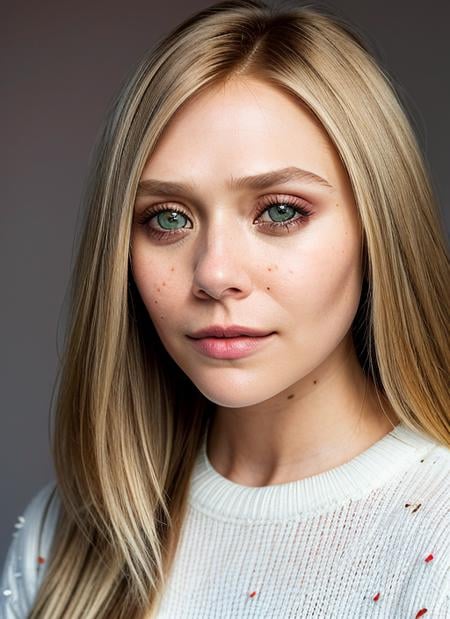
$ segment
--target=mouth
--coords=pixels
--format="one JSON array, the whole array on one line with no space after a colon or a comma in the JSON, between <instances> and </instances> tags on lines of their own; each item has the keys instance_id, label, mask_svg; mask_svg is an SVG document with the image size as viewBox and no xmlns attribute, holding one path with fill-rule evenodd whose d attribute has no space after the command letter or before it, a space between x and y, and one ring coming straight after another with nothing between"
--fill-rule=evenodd
<instances>
[{"instance_id":1,"label":"mouth","mask_svg":"<svg viewBox=\"0 0 450 619\"><path fill-rule=\"evenodd\" d=\"M235 336L228 335L223 337L211 336L196 338L189 337L192 344L197 351L209 357L219 359L236 359L247 356L263 347L270 340L275 336L274 332L257 336L253 335L240 334Z\"/></svg>"},{"instance_id":2,"label":"mouth","mask_svg":"<svg viewBox=\"0 0 450 619\"><path fill-rule=\"evenodd\" d=\"M212 325L202 329L188 335L189 338L198 339L211 337L216 338L222 338L251 337L263 337L269 335L274 332L240 325L232 325L228 326L218 325Z\"/></svg>"}]
</instances>

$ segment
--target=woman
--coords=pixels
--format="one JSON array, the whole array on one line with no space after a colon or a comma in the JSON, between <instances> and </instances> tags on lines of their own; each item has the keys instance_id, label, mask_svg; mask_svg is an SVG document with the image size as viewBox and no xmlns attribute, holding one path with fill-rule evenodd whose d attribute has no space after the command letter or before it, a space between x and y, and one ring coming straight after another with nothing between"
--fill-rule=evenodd
<instances>
[{"instance_id":1,"label":"woman","mask_svg":"<svg viewBox=\"0 0 450 619\"><path fill-rule=\"evenodd\" d=\"M88 209L73 279L72 311L58 393L53 444L57 481L42 488L20 517L3 572L3 616L49 618L352 617L448 617L448 506L449 440L447 380L448 259L434 195L412 130L390 83L350 26L313 8L273 10L256 0L215 4L182 23L145 58L112 107L97 149L86 198Z\"/></svg>"}]
</instances>

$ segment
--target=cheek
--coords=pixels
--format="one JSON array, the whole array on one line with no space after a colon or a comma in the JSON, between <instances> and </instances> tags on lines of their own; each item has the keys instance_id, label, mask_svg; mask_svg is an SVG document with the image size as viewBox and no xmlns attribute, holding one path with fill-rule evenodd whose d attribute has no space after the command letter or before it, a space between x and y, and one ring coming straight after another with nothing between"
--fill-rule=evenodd
<instances>
[{"instance_id":1,"label":"cheek","mask_svg":"<svg viewBox=\"0 0 450 619\"><path fill-rule=\"evenodd\" d=\"M165 322L171 320L174 314L178 313L177 295L180 296L181 289L176 266L172 264L155 263L155 261L146 260L142 257L138 256L133 258L132 264L133 276L141 297L154 324L157 330L164 327Z\"/></svg>"},{"instance_id":2,"label":"cheek","mask_svg":"<svg viewBox=\"0 0 450 619\"><path fill-rule=\"evenodd\" d=\"M270 280L267 284L271 291L277 291L278 298L289 318L299 325L315 325L327 318L332 318L334 323L344 325L352 321L357 308L360 294L362 276L359 259L359 247L356 242L342 243L338 245L318 245L297 254L295 264L291 261L282 278L279 265L277 269L271 264Z\"/></svg>"}]
</instances>

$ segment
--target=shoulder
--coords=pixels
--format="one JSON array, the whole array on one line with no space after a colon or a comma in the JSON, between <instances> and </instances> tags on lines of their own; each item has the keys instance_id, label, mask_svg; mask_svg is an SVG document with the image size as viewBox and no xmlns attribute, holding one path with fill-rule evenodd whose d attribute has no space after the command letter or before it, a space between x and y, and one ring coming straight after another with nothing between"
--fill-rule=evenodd
<instances>
[{"instance_id":1,"label":"shoulder","mask_svg":"<svg viewBox=\"0 0 450 619\"><path fill-rule=\"evenodd\" d=\"M420 461L420 466L422 469L422 477L428 487L428 493L430 496L449 497L450 491L449 479L450 471L450 449L444 445L436 444ZM441 507L448 506L448 503L444 503Z\"/></svg>"},{"instance_id":2,"label":"shoulder","mask_svg":"<svg viewBox=\"0 0 450 619\"><path fill-rule=\"evenodd\" d=\"M417 482L415 498L420 504L419 511L422 507L426 516L424 520L430 528L435 536L440 535L440 541L445 544L450 553L450 536L448 535L450 528L450 513L449 509L450 501L450 449L444 446L440 445L430 451L421 463L425 467L422 479ZM423 501L419 500L423 497Z\"/></svg>"},{"instance_id":3,"label":"shoulder","mask_svg":"<svg viewBox=\"0 0 450 619\"><path fill-rule=\"evenodd\" d=\"M31 499L15 523L11 541L3 568L1 584L0 617L4 619L26 617L33 603L35 596L42 581L46 565L46 560L50 551L59 511L59 499L55 482L51 481L41 488Z\"/></svg>"},{"instance_id":4,"label":"shoulder","mask_svg":"<svg viewBox=\"0 0 450 619\"><path fill-rule=\"evenodd\" d=\"M450 523L450 516L448 508L450 501L450 449L444 445L436 444L426 453L420 459L406 477L402 498L405 502L405 510L416 520L423 523L423 527L429 532L433 530L445 533ZM421 513L422 518L418 517Z\"/></svg>"},{"instance_id":5,"label":"shoulder","mask_svg":"<svg viewBox=\"0 0 450 619\"><path fill-rule=\"evenodd\" d=\"M449 608L450 592L450 583L448 577L450 566L450 483L450 449L443 445L436 444L420 458L406 477L406 481L393 504L388 521L384 520L380 527L391 541L395 540L395 546L391 548L392 560L399 560L408 575L403 584L402 594L405 599L421 596L437 612L436 617L448 616L444 608Z\"/></svg>"},{"instance_id":6,"label":"shoulder","mask_svg":"<svg viewBox=\"0 0 450 619\"><path fill-rule=\"evenodd\" d=\"M422 552L422 559L421 563L423 580L423 594L436 599L436 617L449 617L450 605L450 581L448 576L450 571L450 509L450 448L439 444L429 452L421 464L427 465L421 481L417 485L411 503L416 504L409 507L413 533L418 550ZM417 518L422 509L422 519ZM413 517L418 519L415 527Z\"/></svg>"},{"instance_id":7,"label":"shoulder","mask_svg":"<svg viewBox=\"0 0 450 619\"><path fill-rule=\"evenodd\" d=\"M421 491L419 484L416 493L415 498L420 503L420 497L424 499L420 508L424 508L424 512L427 516L423 519L427 524L434 535L434 539L439 539L440 545L444 544L446 548L447 557L450 557L450 513L449 509L450 501L450 449L440 444L427 454L428 464L425 470L422 479L423 486ZM426 458L422 465L426 465Z\"/></svg>"}]
</instances>

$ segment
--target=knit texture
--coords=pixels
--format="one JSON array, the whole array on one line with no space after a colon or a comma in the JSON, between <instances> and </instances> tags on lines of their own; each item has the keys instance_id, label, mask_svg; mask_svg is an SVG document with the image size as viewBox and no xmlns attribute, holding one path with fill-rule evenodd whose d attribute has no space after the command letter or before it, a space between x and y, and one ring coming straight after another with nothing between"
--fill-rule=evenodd
<instances>
[{"instance_id":1,"label":"knit texture","mask_svg":"<svg viewBox=\"0 0 450 619\"><path fill-rule=\"evenodd\" d=\"M285 618L289 617L334 619L355 618L413 619L420 617L450 619L450 494L449 490L450 450L400 423L388 434L350 461L325 472L297 481L261 487L250 487L237 484L220 475L209 462L204 440L195 465L189 491L189 505L174 563L157 615L157 619ZM23 514L24 521L10 547L3 574L3 588L1 618L25 617L40 584L55 522L50 483L36 495Z\"/></svg>"}]
</instances>

